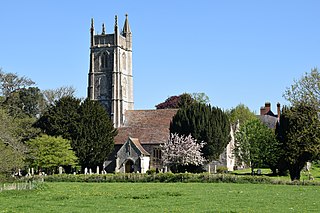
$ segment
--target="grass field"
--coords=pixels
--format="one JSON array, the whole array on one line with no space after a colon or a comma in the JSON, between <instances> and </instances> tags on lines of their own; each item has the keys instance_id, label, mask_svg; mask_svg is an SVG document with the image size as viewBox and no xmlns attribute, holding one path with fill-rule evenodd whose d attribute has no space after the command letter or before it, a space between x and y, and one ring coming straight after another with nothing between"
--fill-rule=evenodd
<instances>
[{"instance_id":1,"label":"grass field","mask_svg":"<svg viewBox=\"0 0 320 213\"><path fill-rule=\"evenodd\" d=\"M46 183L37 190L25 191L6 191L0 192L0 212L319 212L320 208L320 188L316 186L300 186L257 184L238 184L216 183Z\"/></svg>"}]
</instances>

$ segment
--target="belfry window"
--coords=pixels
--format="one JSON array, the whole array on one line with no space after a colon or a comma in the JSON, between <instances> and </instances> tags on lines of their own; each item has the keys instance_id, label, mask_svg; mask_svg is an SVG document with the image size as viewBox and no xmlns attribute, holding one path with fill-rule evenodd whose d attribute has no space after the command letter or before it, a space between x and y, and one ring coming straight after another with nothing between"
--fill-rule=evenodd
<instances>
[{"instance_id":1,"label":"belfry window","mask_svg":"<svg viewBox=\"0 0 320 213\"><path fill-rule=\"evenodd\" d=\"M126 70L126 63L127 65L126 60L126 55L124 52L122 55L122 64L123 68L122 66L123 70Z\"/></svg>"},{"instance_id":2,"label":"belfry window","mask_svg":"<svg viewBox=\"0 0 320 213\"><path fill-rule=\"evenodd\" d=\"M101 56L101 68L108 68L109 64L108 63L108 56L109 54L105 52L105 54L104 52Z\"/></svg>"}]
</instances>

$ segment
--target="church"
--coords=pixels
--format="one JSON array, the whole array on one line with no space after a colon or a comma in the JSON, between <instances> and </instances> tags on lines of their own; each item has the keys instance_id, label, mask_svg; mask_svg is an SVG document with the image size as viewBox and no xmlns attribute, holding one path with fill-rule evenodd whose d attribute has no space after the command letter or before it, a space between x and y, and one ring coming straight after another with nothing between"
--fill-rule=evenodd
<instances>
[{"instance_id":1,"label":"church","mask_svg":"<svg viewBox=\"0 0 320 213\"><path fill-rule=\"evenodd\" d=\"M125 172L123 173L136 172L145 173L147 170L152 169L164 170L161 159L161 153L159 145L167 141L170 133L169 128L172 118L176 113L178 109L140 110L134 110L133 85L132 58L132 34L127 14L121 32L118 26L118 16L115 17L114 29L112 33L107 33L103 23L101 34L95 34L94 19L91 20L90 37L90 59L88 81L88 98L91 100L96 100L101 102L109 114L114 125L118 130L118 134L115 138L114 150L104 163L104 169L108 172ZM233 168L234 161L226 158L225 161L229 161L229 168ZM225 155L230 156L231 151Z\"/></svg>"}]
</instances>

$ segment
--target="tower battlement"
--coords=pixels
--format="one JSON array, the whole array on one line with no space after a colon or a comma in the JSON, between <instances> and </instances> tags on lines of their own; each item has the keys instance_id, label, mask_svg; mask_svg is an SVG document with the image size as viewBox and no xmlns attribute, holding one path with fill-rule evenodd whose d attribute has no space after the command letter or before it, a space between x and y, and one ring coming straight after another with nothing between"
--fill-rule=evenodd
<instances>
[{"instance_id":1,"label":"tower battlement","mask_svg":"<svg viewBox=\"0 0 320 213\"><path fill-rule=\"evenodd\" d=\"M104 23L102 26L102 34L95 34L94 21L92 18L91 22L90 35L90 64L88 80L88 98L91 100L96 100L101 102L108 112L113 122L115 127L121 126L124 121L125 110L133 110L134 106L133 95L132 55L132 36L127 14L126 17L123 29L121 33L119 33L117 16L115 16L114 32L110 34L106 33Z\"/></svg>"}]
</instances>

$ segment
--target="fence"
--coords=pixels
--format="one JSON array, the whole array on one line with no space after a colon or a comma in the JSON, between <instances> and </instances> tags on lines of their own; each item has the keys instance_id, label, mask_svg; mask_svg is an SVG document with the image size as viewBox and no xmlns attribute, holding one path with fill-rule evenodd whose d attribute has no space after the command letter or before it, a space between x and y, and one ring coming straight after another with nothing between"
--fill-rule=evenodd
<instances>
[{"instance_id":1,"label":"fence","mask_svg":"<svg viewBox=\"0 0 320 213\"><path fill-rule=\"evenodd\" d=\"M28 190L32 189L37 185L32 181L28 181L30 182L26 182L22 183L24 182L14 183L3 183L1 184L0 182L0 193L1 191L10 190Z\"/></svg>"}]
</instances>

